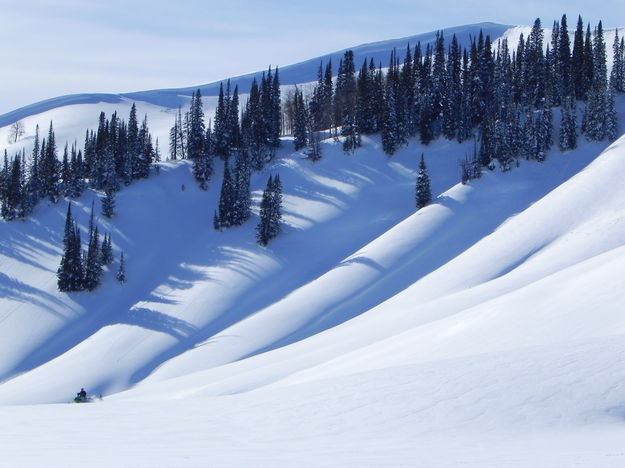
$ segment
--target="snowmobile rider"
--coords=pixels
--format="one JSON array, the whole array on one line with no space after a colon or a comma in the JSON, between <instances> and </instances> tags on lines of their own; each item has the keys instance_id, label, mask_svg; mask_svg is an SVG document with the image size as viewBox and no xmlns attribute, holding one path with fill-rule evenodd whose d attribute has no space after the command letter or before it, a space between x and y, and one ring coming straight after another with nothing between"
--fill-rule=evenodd
<instances>
[{"instance_id":1,"label":"snowmobile rider","mask_svg":"<svg viewBox=\"0 0 625 468\"><path fill-rule=\"evenodd\" d=\"M77 395L79 398L84 400L86 398L87 394L87 392L83 389L85 388L81 388L81 391L77 393Z\"/></svg>"}]
</instances>

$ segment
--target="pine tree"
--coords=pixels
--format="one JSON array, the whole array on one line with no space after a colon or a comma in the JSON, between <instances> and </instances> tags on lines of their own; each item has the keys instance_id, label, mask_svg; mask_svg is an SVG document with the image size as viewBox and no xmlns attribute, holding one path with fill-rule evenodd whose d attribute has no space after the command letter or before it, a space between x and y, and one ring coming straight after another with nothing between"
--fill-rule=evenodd
<instances>
[{"instance_id":1,"label":"pine tree","mask_svg":"<svg viewBox=\"0 0 625 468\"><path fill-rule=\"evenodd\" d=\"M268 181L267 186L263 193L260 209L260 221L256 228L257 234L257 242L261 245L265 246L281 232L281 223L282 213L281 209L282 201L282 187L278 174L275 178L271 175Z\"/></svg>"},{"instance_id":2,"label":"pine tree","mask_svg":"<svg viewBox=\"0 0 625 468\"><path fill-rule=\"evenodd\" d=\"M562 152L574 149L577 147L577 109L574 97L569 96L563 100L561 108L561 121L559 139L559 147Z\"/></svg>"},{"instance_id":3,"label":"pine tree","mask_svg":"<svg viewBox=\"0 0 625 468\"><path fill-rule=\"evenodd\" d=\"M597 27L594 38L592 54L593 56L593 67L592 84L588 93L588 100L582 124L582 131L588 140L595 141L600 141L612 137L616 138L616 112L612 110L613 106L610 101L613 100L612 93L607 81L606 48L603 35L603 30L601 20Z\"/></svg>"},{"instance_id":4,"label":"pine tree","mask_svg":"<svg viewBox=\"0 0 625 468\"><path fill-rule=\"evenodd\" d=\"M586 61L584 45L584 31L582 18L579 16L575 33L571 61L571 70L572 86L576 99L580 100L586 97L586 90L584 77L585 61Z\"/></svg>"},{"instance_id":5,"label":"pine tree","mask_svg":"<svg viewBox=\"0 0 625 468\"><path fill-rule=\"evenodd\" d=\"M233 219L235 212L235 205L236 189L232 179L231 173L227 159L224 164L224 173L220 195L217 219L217 228L220 230L229 228L233 226Z\"/></svg>"},{"instance_id":6,"label":"pine tree","mask_svg":"<svg viewBox=\"0 0 625 468\"><path fill-rule=\"evenodd\" d=\"M417 209L420 209L427 205L431 202L432 198L430 182L423 154L422 153L419 167L419 171L417 176L416 185L416 205Z\"/></svg>"},{"instance_id":7,"label":"pine tree","mask_svg":"<svg viewBox=\"0 0 625 468\"><path fill-rule=\"evenodd\" d=\"M138 178L139 171L138 167L141 150L140 133L136 107L134 102L129 115L129 119L127 129L127 151L124 156L123 169L123 174L122 179L127 186L132 180ZM109 183L107 189L112 190L114 189L112 188Z\"/></svg>"},{"instance_id":8,"label":"pine tree","mask_svg":"<svg viewBox=\"0 0 625 468\"><path fill-rule=\"evenodd\" d=\"M47 196L51 202L56 203L59 197L59 163L57 158L57 154L54 130L53 129L52 122L50 122L48 137L45 143L45 148L42 144L42 153L41 168L42 188L44 196Z\"/></svg>"},{"instance_id":9,"label":"pine tree","mask_svg":"<svg viewBox=\"0 0 625 468\"><path fill-rule=\"evenodd\" d=\"M120 264L118 270L116 274L116 279L118 283L122 284L126 283L127 280L126 275L126 270L124 254L125 253L121 252L120 259Z\"/></svg>"},{"instance_id":10,"label":"pine tree","mask_svg":"<svg viewBox=\"0 0 625 468\"><path fill-rule=\"evenodd\" d=\"M105 193L105 197L101 199L101 210L103 215L108 218L112 218L115 213L115 192L111 190L107 190Z\"/></svg>"},{"instance_id":11,"label":"pine tree","mask_svg":"<svg viewBox=\"0 0 625 468\"><path fill-rule=\"evenodd\" d=\"M294 126L293 130L294 142L294 149L297 151L308 145L308 118L306 106L303 97L303 93L296 86L294 100Z\"/></svg>"},{"instance_id":12,"label":"pine tree","mask_svg":"<svg viewBox=\"0 0 625 468\"><path fill-rule=\"evenodd\" d=\"M203 106L200 89L198 89L192 96L189 114L189 124L187 144L187 152L188 158L194 160L203 156L204 152L204 144L205 130Z\"/></svg>"},{"instance_id":13,"label":"pine tree","mask_svg":"<svg viewBox=\"0 0 625 468\"><path fill-rule=\"evenodd\" d=\"M81 252L80 233L73 219L71 211L71 203L69 203L65 223L63 246L63 253L60 265L57 271L57 284L59 291L66 292L73 292L83 290L83 274Z\"/></svg>"},{"instance_id":14,"label":"pine tree","mask_svg":"<svg viewBox=\"0 0 625 468\"><path fill-rule=\"evenodd\" d=\"M112 243L110 234L105 234L102 244L100 252L100 265L105 266L110 265L114 260L112 247Z\"/></svg>"},{"instance_id":15,"label":"pine tree","mask_svg":"<svg viewBox=\"0 0 625 468\"><path fill-rule=\"evenodd\" d=\"M235 201L235 214L233 220L233 224L240 225L249 219L250 215L251 196L250 191L250 179L251 175L250 160L249 154L245 149L239 153L236 162L234 176L234 183L236 192Z\"/></svg>"},{"instance_id":16,"label":"pine tree","mask_svg":"<svg viewBox=\"0 0 625 468\"><path fill-rule=\"evenodd\" d=\"M95 224L94 215L94 204L92 203L91 213L89 223L89 233L87 253L85 258L83 286L85 290L92 291L100 284L102 273L101 252L98 229Z\"/></svg>"},{"instance_id":17,"label":"pine tree","mask_svg":"<svg viewBox=\"0 0 625 468\"><path fill-rule=\"evenodd\" d=\"M610 83L615 92L625 92L625 58L623 55L624 51L621 45L622 42L619 38L618 28L615 32L615 38L613 44L613 64L610 79Z\"/></svg>"}]
</instances>

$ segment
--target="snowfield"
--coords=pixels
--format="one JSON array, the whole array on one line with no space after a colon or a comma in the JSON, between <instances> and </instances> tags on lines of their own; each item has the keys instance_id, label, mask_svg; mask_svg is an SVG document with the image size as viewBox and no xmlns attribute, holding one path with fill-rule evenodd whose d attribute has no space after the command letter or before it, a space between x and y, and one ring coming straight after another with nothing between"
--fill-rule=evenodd
<instances>
[{"instance_id":1,"label":"snowfield","mask_svg":"<svg viewBox=\"0 0 625 468\"><path fill-rule=\"evenodd\" d=\"M554 149L543 164L523 160L511 172L491 171L466 185L459 184L458 161L473 152L473 141L461 145L440 139L426 148L414 141L391 157L384 155L377 135L349 156L331 139L323 141L323 159L315 164L293 151L288 137L273 163L252 178L255 213L246 225L219 233L212 226L224 165L219 161L208 191L200 191L192 178L188 161L162 161L159 174L123 189L117 196L117 217L98 218L99 232L111 232L116 257L125 252L128 282L120 286L114 279L115 263L96 292L63 294L55 287L67 202L41 203L30 220L0 223L0 429L2 467L291 466L553 467L557 466L620 467L625 465L625 279L625 136L613 144L580 142L576 150L563 154ZM132 101L80 104L45 110L24 118L28 135L8 152L31 144L37 122L44 134L52 118L60 148L65 140L82 142L85 129L96 125L100 110L127 118ZM269 174L279 174L284 187L284 230L266 249L254 243L260 198ZM151 130L164 148L175 110L152 103L137 102L139 117L147 112ZM432 181L433 203L415 213L414 195L417 166L423 152ZM103 195L89 190L72 207L82 230L87 229L91 203ZM81 387L102 399L90 404L67 404ZM617 101L621 123L625 121L625 98ZM205 98L206 115L213 115L214 98ZM0 141L6 141L7 127L2 127Z\"/></svg>"}]
</instances>

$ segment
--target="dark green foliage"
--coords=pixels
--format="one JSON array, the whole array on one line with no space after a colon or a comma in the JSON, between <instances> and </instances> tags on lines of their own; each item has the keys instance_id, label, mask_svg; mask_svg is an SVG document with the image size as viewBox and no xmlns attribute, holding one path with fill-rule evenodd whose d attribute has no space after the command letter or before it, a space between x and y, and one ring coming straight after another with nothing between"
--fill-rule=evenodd
<instances>
[{"instance_id":1,"label":"dark green foliage","mask_svg":"<svg viewBox=\"0 0 625 468\"><path fill-rule=\"evenodd\" d=\"M229 228L233 226L235 210L236 188L233 182L228 162L226 159L224 167L224 175L220 195L219 206L218 210L216 228L220 230Z\"/></svg>"},{"instance_id":2,"label":"dark green foliage","mask_svg":"<svg viewBox=\"0 0 625 468\"><path fill-rule=\"evenodd\" d=\"M116 274L116 279L118 283L123 284L127 282L126 272L126 268L124 254L122 251L120 257L120 262L118 270Z\"/></svg>"},{"instance_id":3,"label":"dark green foliage","mask_svg":"<svg viewBox=\"0 0 625 468\"><path fill-rule=\"evenodd\" d=\"M260 221L256 228L257 234L257 242L261 245L265 246L281 232L282 206L282 186L280 181L279 174L274 177L270 176L265 190L264 190L260 208Z\"/></svg>"},{"instance_id":4,"label":"dark green foliage","mask_svg":"<svg viewBox=\"0 0 625 468\"><path fill-rule=\"evenodd\" d=\"M100 264L103 266L107 266L111 264L114 260L113 254L112 243L110 234L105 234L101 247L100 252Z\"/></svg>"},{"instance_id":5,"label":"dark green foliage","mask_svg":"<svg viewBox=\"0 0 625 468\"><path fill-rule=\"evenodd\" d=\"M98 228L95 224L94 215L94 206L93 203L89 223L89 234L87 252L84 261L84 268L83 289L90 291L94 290L100 283L102 274L101 251Z\"/></svg>"},{"instance_id":6,"label":"dark green foliage","mask_svg":"<svg viewBox=\"0 0 625 468\"><path fill-rule=\"evenodd\" d=\"M423 154L422 153L419 167L419 171L417 176L416 185L416 205L417 209L421 209L430 203L432 199L430 180L428 175L427 168L425 163Z\"/></svg>"},{"instance_id":7,"label":"dark green foliage","mask_svg":"<svg viewBox=\"0 0 625 468\"><path fill-rule=\"evenodd\" d=\"M59 163L57 155L55 136L51 121L47 139L42 144L41 171L42 195L46 197L55 204L59 197Z\"/></svg>"},{"instance_id":8,"label":"dark green foliage","mask_svg":"<svg viewBox=\"0 0 625 468\"><path fill-rule=\"evenodd\" d=\"M60 266L57 271L57 284L59 291L66 292L74 292L83 290L83 269L81 249L80 233L71 213L71 202L67 210L64 233L63 246L63 253Z\"/></svg>"},{"instance_id":9,"label":"dark green foliage","mask_svg":"<svg viewBox=\"0 0 625 468\"><path fill-rule=\"evenodd\" d=\"M103 215L108 218L112 218L115 213L115 204L116 206L115 197L115 192L111 190L107 190L105 193L105 197L101 198L101 210Z\"/></svg>"},{"instance_id":10,"label":"dark green foliage","mask_svg":"<svg viewBox=\"0 0 625 468\"><path fill-rule=\"evenodd\" d=\"M566 151L574 149L577 147L577 109L575 99L569 96L562 101L561 112L561 122L559 138L559 147L561 151Z\"/></svg>"},{"instance_id":11,"label":"dark green foliage","mask_svg":"<svg viewBox=\"0 0 625 468\"><path fill-rule=\"evenodd\" d=\"M294 149L297 151L307 146L308 145L309 127L309 119L308 114L304 100L302 91L296 87L294 98L294 124L293 128L294 144Z\"/></svg>"}]
</instances>

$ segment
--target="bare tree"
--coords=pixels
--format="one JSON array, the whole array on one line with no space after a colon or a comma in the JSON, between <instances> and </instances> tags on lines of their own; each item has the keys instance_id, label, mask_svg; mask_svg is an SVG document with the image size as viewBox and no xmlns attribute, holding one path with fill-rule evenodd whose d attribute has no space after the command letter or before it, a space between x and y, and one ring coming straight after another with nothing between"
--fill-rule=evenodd
<instances>
[{"instance_id":1,"label":"bare tree","mask_svg":"<svg viewBox=\"0 0 625 468\"><path fill-rule=\"evenodd\" d=\"M24 135L25 131L24 125L22 121L17 121L10 125L9 129L8 142L11 143L16 143Z\"/></svg>"}]
</instances>

